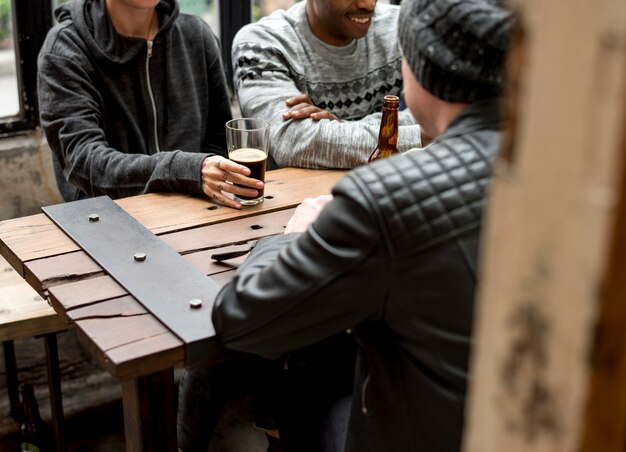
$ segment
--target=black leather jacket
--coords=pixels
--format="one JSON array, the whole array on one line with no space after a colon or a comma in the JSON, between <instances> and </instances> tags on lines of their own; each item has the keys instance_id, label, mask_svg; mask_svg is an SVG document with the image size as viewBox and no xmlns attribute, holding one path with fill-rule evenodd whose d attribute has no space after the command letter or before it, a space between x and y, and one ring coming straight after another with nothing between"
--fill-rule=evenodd
<instances>
[{"instance_id":1,"label":"black leather jacket","mask_svg":"<svg viewBox=\"0 0 626 452\"><path fill-rule=\"evenodd\" d=\"M499 146L498 100L487 100L470 105L453 121L448 130L426 149L412 151L353 170L334 187L334 198L307 232L263 239L232 280L220 293L213 314L216 330L226 347L276 358L352 327L360 346L347 449L353 451L456 451L460 449L472 327L479 232L492 163Z\"/></svg>"}]
</instances>

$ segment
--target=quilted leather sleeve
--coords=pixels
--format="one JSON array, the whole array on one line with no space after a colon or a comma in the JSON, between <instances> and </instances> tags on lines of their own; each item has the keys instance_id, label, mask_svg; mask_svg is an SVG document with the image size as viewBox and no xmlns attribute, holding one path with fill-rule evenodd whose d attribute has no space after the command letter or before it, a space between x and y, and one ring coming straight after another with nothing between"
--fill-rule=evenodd
<instances>
[{"instance_id":1,"label":"quilted leather sleeve","mask_svg":"<svg viewBox=\"0 0 626 452\"><path fill-rule=\"evenodd\" d=\"M365 320L377 319L382 316L385 289L388 285L365 275L373 275L378 266L388 268L387 256L374 253L379 244L379 234L369 213L349 198L338 196L325 207L316 221L305 233L280 235L261 240L244 264L238 269L233 279L218 295L213 312L213 322L219 337L226 346L235 350L258 354L270 358L278 358L295 349L301 348L332 336Z\"/></svg>"},{"instance_id":2,"label":"quilted leather sleeve","mask_svg":"<svg viewBox=\"0 0 626 452\"><path fill-rule=\"evenodd\" d=\"M385 230L384 235L390 250L395 253L412 253L434 245L479 224L485 202L485 194L490 176L492 162L498 147L498 131L483 131L471 136L460 136L446 141L446 144L436 143L422 150L415 150L362 167L351 173L335 188L338 193L362 193L362 202L366 202L375 213L381 226Z\"/></svg>"}]
</instances>

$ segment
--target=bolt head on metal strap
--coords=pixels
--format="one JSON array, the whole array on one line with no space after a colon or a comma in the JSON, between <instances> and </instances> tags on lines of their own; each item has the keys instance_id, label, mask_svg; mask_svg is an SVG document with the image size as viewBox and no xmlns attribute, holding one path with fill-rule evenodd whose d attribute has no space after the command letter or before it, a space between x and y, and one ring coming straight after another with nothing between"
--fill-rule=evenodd
<instances>
[{"instance_id":1,"label":"bolt head on metal strap","mask_svg":"<svg viewBox=\"0 0 626 452\"><path fill-rule=\"evenodd\" d=\"M45 213L114 279L173 333L181 339L185 346L186 364L190 365L211 358L223 348L215 338L215 332L211 318L211 308L220 286L209 277L203 274L190 263L106 196L102 196L43 208ZM142 251L134 253L132 259L128 259L128 251L139 247ZM100 227L93 227L93 222L98 222Z\"/></svg>"}]
</instances>

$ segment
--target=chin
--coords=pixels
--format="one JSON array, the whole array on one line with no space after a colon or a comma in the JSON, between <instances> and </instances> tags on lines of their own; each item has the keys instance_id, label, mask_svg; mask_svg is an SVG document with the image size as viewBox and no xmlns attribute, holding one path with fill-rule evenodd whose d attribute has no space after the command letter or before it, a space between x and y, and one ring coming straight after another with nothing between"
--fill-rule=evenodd
<instances>
[{"instance_id":1,"label":"chin","mask_svg":"<svg viewBox=\"0 0 626 452\"><path fill-rule=\"evenodd\" d=\"M358 30L356 30L349 34L349 38L354 39L358 39L362 38L366 36L369 30L367 29L364 30L360 29Z\"/></svg>"}]
</instances>

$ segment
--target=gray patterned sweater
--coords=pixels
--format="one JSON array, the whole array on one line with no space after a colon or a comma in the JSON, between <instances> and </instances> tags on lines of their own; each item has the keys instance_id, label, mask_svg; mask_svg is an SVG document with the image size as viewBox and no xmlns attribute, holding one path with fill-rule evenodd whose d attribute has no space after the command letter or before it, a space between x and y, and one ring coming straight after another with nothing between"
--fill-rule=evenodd
<instances>
[{"instance_id":1,"label":"gray patterned sweater","mask_svg":"<svg viewBox=\"0 0 626 452\"><path fill-rule=\"evenodd\" d=\"M308 25L304 0L287 10L279 10L255 23L247 25L239 31L233 42L232 55L234 70L234 83L243 116L268 118L271 122L271 155L279 166L292 166L312 168L352 168L366 162L377 143L383 97L387 94L400 95L402 90L401 57L397 41L398 6L377 4L374 20L367 35L342 48L326 44L314 36ZM283 120L281 114L287 110L285 100L300 93L306 93L316 105L335 114L340 120ZM399 149L403 151L420 146L420 130L407 109L399 114Z\"/></svg>"}]
</instances>

